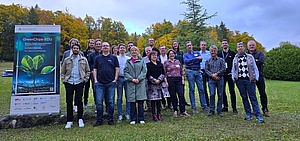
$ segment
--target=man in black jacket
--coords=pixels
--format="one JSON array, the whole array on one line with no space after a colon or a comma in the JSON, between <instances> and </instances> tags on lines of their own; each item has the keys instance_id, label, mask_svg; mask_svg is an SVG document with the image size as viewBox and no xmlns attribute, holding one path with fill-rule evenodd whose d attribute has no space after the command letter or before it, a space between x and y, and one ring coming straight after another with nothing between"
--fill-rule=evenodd
<instances>
[{"instance_id":1,"label":"man in black jacket","mask_svg":"<svg viewBox=\"0 0 300 141\"><path fill-rule=\"evenodd\" d=\"M223 104L224 106L222 110L224 112L228 112L228 104L226 92L226 80L228 83L229 89L231 101L231 104L233 111L234 114L238 114L238 112L236 108L236 96L234 88L234 83L231 76L232 63L236 53L229 49L228 46L228 41L227 39L223 39L222 42L222 46L223 50L222 51L218 53L218 57L220 57L224 59L225 60L225 64L226 70L224 74L224 83L223 100Z\"/></svg>"},{"instance_id":2,"label":"man in black jacket","mask_svg":"<svg viewBox=\"0 0 300 141\"><path fill-rule=\"evenodd\" d=\"M265 61L264 53L260 52L256 50L256 42L253 40L249 40L247 44L248 48L248 52L250 55L251 53L254 58L259 71L259 80L255 82L259 91L261 103L262 107L263 115L269 117L269 111L267 107L268 103L267 95L266 94L265 89L265 85L263 69L264 59Z\"/></svg>"}]
</instances>

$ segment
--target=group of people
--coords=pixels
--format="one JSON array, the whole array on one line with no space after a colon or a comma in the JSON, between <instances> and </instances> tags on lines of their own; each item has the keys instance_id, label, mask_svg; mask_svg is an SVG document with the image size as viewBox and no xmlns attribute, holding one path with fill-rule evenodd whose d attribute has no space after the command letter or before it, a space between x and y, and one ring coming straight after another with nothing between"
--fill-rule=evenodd
<instances>
[{"instance_id":1,"label":"group of people","mask_svg":"<svg viewBox=\"0 0 300 141\"><path fill-rule=\"evenodd\" d=\"M127 47L124 43L111 47L108 42L103 42L99 39L88 41L88 46L84 53L80 51L81 46L77 39L72 38L69 43L70 49L64 52L62 60L61 78L66 90L67 116L67 123L65 128L71 128L73 124L73 108L78 114L78 123L79 127L84 127L83 117L83 108L87 107L89 90L91 81L93 90L94 102L96 106L97 120L93 127L103 125L104 119L103 115L105 102L107 116L106 118L108 125L115 125L114 121L115 89L117 89L117 100L118 122L122 122L123 118L122 102L124 93L126 99L125 118L131 124L145 124L144 111L148 111L152 113L152 117L154 121L162 121L161 109L169 108L174 111L173 116L190 116L184 107L188 104L184 95L185 75L188 82L190 101L193 115L199 113L196 107L195 84L197 85L201 108L210 116L215 115L215 109L220 117L224 116L222 112L228 112L228 103L225 90L226 82L228 82L232 109L234 114L238 114L236 106L236 97L234 89L234 82L238 88L243 102L246 115L245 120L250 120L253 113L256 117L257 121L264 122L260 110L256 96L256 84L260 94L263 115L269 116L267 105L267 97L265 91L265 85L263 73L264 54L256 50L256 45L255 41L251 40L247 43L248 49L246 53L243 42L237 43L237 54L228 48L228 42L225 38L222 42L222 51L218 52L218 47L214 45L210 46L207 52L207 44L204 40L200 42L200 51L194 51L192 42L188 41L185 44L187 51L185 54L180 50L178 41L172 41L172 49L167 51L165 46L160 47L159 49L154 47L154 38L149 38L148 45L141 56L139 50L132 42L128 42ZM216 109L215 106L215 98L216 92L218 97ZM208 85L209 95L208 95L206 83ZM252 111L249 102L249 98L252 105ZM146 109L143 108L146 101ZM84 102L81 101L83 96ZM74 108L73 105L73 97L74 99Z\"/></svg>"}]
</instances>

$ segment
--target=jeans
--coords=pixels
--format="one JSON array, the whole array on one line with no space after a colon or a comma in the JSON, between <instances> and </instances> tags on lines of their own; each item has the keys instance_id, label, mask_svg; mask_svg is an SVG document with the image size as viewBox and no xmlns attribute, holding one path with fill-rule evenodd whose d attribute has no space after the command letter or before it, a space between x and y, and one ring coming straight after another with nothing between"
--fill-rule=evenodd
<instances>
[{"instance_id":1,"label":"jeans","mask_svg":"<svg viewBox=\"0 0 300 141\"><path fill-rule=\"evenodd\" d=\"M265 90L265 85L264 76L261 74L259 74L259 79L256 83L259 93L262 107L262 110L263 112L268 111L268 106L267 108L268 102L267 96Z\"/></svg>"},{"instance_id":2,"label":"jeans","mask_svg":"<svg viewBox=\"0 0 300 141\"><path fill-rule=\"evenodd\" d=\"M182 82L182 78L180 77L167 77L167 80L169 85L168 89L170 94L171 102L172 100L173 109L174 111L178 111L178 99L179 97L179 105L180 113L186 112L185 111L185 105L184 92L184 88ZM177 92L177 96L176 94ZM177 97L178 94L178 98Z\"/></svg>"},{"instance_id":3,"label":"jeans","mask_svg":"<svg viewBox=\"0 0 300 141\"><path fill-rule=\"evenodd\" d=\"M202 74L203 86L206 99L206 104L209 105L210 105L209 102L209 98L207 90L208 77L209 78L207 74L206 74L204 69L201 69L202 73L200 74Z\"/></svg>"},{"instance_id":4,"label":"jeans","mask_svg":"<svg viewBox=\"0 0 300 141\"><path fill-rule=\"evenodd\" d=\"M144 121L144 101L137 101L135 102L130 102L130 115L131 121L138 121L136 120L140 121ZM136 105L137 103L138 105L138 110L137 112Z\"/></svg>"},{"instance_id":5,"label":"jeans","mask_svg":"<svg viewBox=\"0 0 300 141\"><path fill-rule=\"evenodd\" d=\"M107 121L113 121L114 108L114 104L115 90L116 84L115 82L111 82L106 84L103 84L98 82L96 83L95 83L96 101L97 117L97 121L102 122L103 122L103 101L105 98L106 107L106 111L108 115L107 116Z\"/></svg>"},{"instance_id":6,"label":"jeans","mask_svg":"<svg viewBox=\"0 0 300 141\"><path fill-rule=\"evenodd\" d=\"M67 83L64 83L64 85L66 90L66 94L67 112L67 120L68 122L72 122L73 120L73 100L74 90L75 92L74 100L77 104L78 108L78 119L82 119L83 113L83 105L82 101L83 89L84 83L80 83L75 85Z\"/></svg>"},{"instance_id":7,"label":"jeans","mask_svg":"<svg viewBox=\"0 0 300 141\"><path fill-rule=\"evenodd\" d=\"M224 108L228 108L228 102L226 92L226 81L228 82L229 90L231 101L231 105L233 110L236 110L236 94L234 88L234 83L232 79L231 75L224 74L226 75L222 76L224 77L224 83L223 90L224 88L223 95L223 100Z\"/></svg>"},{"instance_id":8,"label":"jeans","mask_svg":"<svg viewBox=\"0 0 300 141\"><path fill-rule=\"evenodd\" d=\"M188 80L189 88L189 93L192 110L196 108L195 95L195 81L197 86L198 87L198 91L201 105L202 108L206 108L207 107L205 95L203 85L202 76L200 72L196 70L191 70L187 69L186 72L186 76Z\"/></svg>"},{"instance_id":9,"label":"jeans","mask_svg":"<svg viewBox=\"0 0 300 141\"><path fill-rule=\"evenodd\" d=\"M245 112L246 112L246 115L251 115L251 111L250 104L248 98L249 98L252 105L253 111L256 117L259 116L260 116L260 110L257 99L256 94L256 86L254 82L250 82L250 80L246 79L238 79L237 81L236 79L236 84L239 90L240 94L242 98L243 103Z\"/></svg>"},{"instance_id":10,"label":"jeans","mask_svg":"<svg viewBox=\"0 0 300 141\"><path fill-rule=\"evenodd\" d=\"M123 92L123 88L125 92L126 106L126 115L129 115L130 113L130 104L131 103L127 102L127 80L126 82L125 78L119 77L117 81L117 104L118 112L118 116L122 116L122 106L123 98L122 100Z\"/></svg>"},{"instance_id":11,"label":"jeans","mask_svg":"<svg viewBox=\"0 0 300 141\"><path fill-rule=\"evenodd\" d=\"M215 107L215 100L216 88L217 90L218 99L217 106L217 111L218 113L222 112L223 95L223 92L224 88L223 90L224 86L223 88L224 82L223 77L219 77L221 78L219 80L215 80L211 78L209 78L208 83L210 94L210 111L214 111Z\"/></svg>"}]
</instances>

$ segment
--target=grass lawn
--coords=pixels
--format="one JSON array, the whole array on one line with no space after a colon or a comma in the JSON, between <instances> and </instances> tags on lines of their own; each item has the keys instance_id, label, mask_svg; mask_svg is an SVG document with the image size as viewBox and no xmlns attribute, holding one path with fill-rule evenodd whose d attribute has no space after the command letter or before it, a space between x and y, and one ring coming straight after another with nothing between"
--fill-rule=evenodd
<instances>
[{"instance_id":1,"label":"grass lawn","mask_svg":"<svg viewBox=\"0 0 300 141\"><path fill-rule=\"evenodd\" d=\"M105 121L103 126L97 127L91 127L95 121L85 121L85 128L78 128L77 123L70 129L64 129L65 124L42 126L32 128L16 129L8 129L0 130L0 140L299 140L300 138L300 100L299 96L300 90L300 82L291 82L268 80L266 82L267 88L267 92L271 117L264 117L266 123L259 123L254 119L247 121L243 120L245 115L240 97L237 90L237 107L240 114L234 115L231 110L225 113L223 118L216 116L208 117L205 112L189 117L172 117L173 112L169 110L162 110L163 122L153 122L150 115L146 115L146 124L142 125L138 124L134 125L130 125L126 122L116 124L116 126L109 126ZM10 114L9 113L11 90L11 77L4 78L0 76L0 117ZM64 87L61 87L61 110L64 114L66 110ZM12 63L6 63L0 62L0 70L1 74L5 69L12 69ZM91 92L89 102L92 104L93 99ZM191 108L186 106L188 113L191 113ZM197 106L200 110L198 96L197 98ZM188 95L186 90L186 99L189 101ZM89 107L88 110L94 110L94 107ZM115 116L115 121L117 116Z\"/></svg>"}]
</instances>

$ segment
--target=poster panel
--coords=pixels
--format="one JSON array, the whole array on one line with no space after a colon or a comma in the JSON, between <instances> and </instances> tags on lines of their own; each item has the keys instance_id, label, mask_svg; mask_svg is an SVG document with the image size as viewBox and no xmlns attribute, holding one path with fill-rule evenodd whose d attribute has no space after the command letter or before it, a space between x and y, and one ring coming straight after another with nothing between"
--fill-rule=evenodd
<instances>
[{"instance_id":1,"label":"poster panel","mask_svg":"<svg viewBox=\"0 0 300 141\"><path fill-rule=\"evenodd\" d=\"M60 48L60 25L15 25L15 42L14 63L13 76L12 89L11 110L11 114L30 114L31 112L27 113L26 111L30 111L28 107L27 110L20 108L15 107L20 105L25 106L29 106L30 101L23 103L15 100L18 99L24 99L22 96L27 97L26 99L33 99L29 97L37 96L46 98L50 95L55 95L59 96L60 76L59 74L60 70L60 60L59 56ZM49 112L46 110L37 109L42 113ZM59 97L58 99L58 106L59 107ZM22 112L19 110L22 109Z\"/></svg>"}]
</instances>

